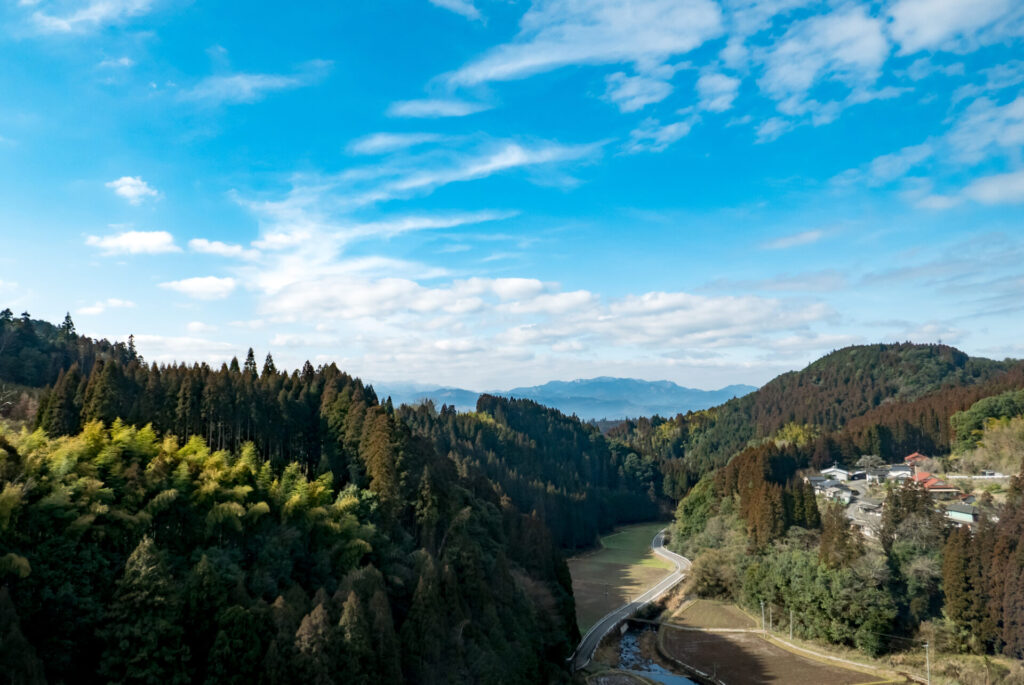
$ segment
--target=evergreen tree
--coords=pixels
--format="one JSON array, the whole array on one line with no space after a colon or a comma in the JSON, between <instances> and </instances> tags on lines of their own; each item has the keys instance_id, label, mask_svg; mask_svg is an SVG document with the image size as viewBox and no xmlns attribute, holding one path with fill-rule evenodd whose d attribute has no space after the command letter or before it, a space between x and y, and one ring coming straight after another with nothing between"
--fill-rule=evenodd
<instances>
[{"instance_id":1,"label":"evergreen tree","mask_svg":"<svg viewBox=\"0 0 1024 685\"><path fill-rule=\"evenodd\" d=\"M431 557L425 556L408 616L400 631L402 650L403 673L410 682L430 684L444 682L443 671L441 667L442 641L445 631L445 622L436 569Z\"/></svg>"},{"instance_id":2,"label":"evergreen tree","mask_svg":"<svg viewBox=\"0 0 1024 685\"><path fill-rule=\"evenodd\" d=\"M79 422L82 411L80 404L79 388L83 379L79 372L77 364L73 364L66 374L62 371L47 401L45 408L41 408L41 413L39 419L39 426L51 436L73 435L78 433L81 427Z\"/></svg>"},{"instance_id":3,"label":"evergreen tree","mask_svg":"<svg viewBox=\"0 0 1024 685\"><path fill-rule=\"evenodd\" d=\"M257 366L253 349L249 347L244 365L244 374L254 376L257 374Z\"/></svg>"},{"instance_id":4,"label":"evergreen tree","mask_svg":"<svg viewBox=\"0 0 1024 685\"><path fill-rule=\"evenodd\" d=\"M164 556L150 537L144 537L127 560L123 577L118 582L108 616L108 626L103 632L106 643L100 671L109 681L117 683L146 683L152 685L188 683L189 649L185 646L181 598Z\"/></svg>"},{"instance_id":5,"label":"evergreen tree","mask_svg":"<svg viewBox=\"0 0 1024 685\"><path fill-rule=\"evenodd\" d=\"M0 586L0 670L11 685L45 685L46 681L43 665L39 660L33 647L26 639L21 630L16 608L11 601L8 586Z\"/></svg>"},{"instance_id":6,"label":"evergreen tree","mask_svg":"<svg viewBox=\"0 0 1024 685\"><path fill-rule=\"evenodd\" d=\"M822 529L819 550L819 560L828 567L833 569L841 567L847 564L859 555L860 551L845 510L842 505L836 502L831 502L826 506L822 521Z\"/></svg>"},{"instance_id":7,"label":"evergreen tree","mask_svg":"<svg viewBox=\"0 0 1024 685\"><path fill-rule=\"evenodd\" d=\"M335 629L331 625L327 609L322 601L316 605L312 611L303 618L299 627L295 634L295 647L298 653L301 681L318 685L329 685L334 682L333 675L337 661Z\"/></svg>"},{"instance_id":8,"label":"evergreen tree","mask_svg":"<svg viewBox=\"0 0 1024 685\"><path fill-rule=\"evenodd\" d=\"M344 604L338 627L344 644L344 671L346 675L346 681L355 685L368 684L375 681L376 667L376 660L372 645L370 630L362 604L354 590L350 592Z\"/></svg>"},{"instance_id":9,"label":"evergreen tree","mask_svg":"<svg viewBox=\"0 0 1024 685\"><path fill-rule=\"evenodd\" d=\"M122 416L122 399L124 395L122 384L122 377L120 366L112 361L104 364L97 364L93 371L88 383L82 415L82 424L97 420L109 425Z\"/></svg>"},{"instance_id":10,"label":"evergreen tree","mask_svg":"<svg viewBox=\"0 0 1024 685\"><path fill-rule=\"evenodd\" d=\"M62 323L58 328L61 334L61 337L66 341L73 340L76 336L74 323L69 312L68 311Z\"/></svg>"}]
</instances>

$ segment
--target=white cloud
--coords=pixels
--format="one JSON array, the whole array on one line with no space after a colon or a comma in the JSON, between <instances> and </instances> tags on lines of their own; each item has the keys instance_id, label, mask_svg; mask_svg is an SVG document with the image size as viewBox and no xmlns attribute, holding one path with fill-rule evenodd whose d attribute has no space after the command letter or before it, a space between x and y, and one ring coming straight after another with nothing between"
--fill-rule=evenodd
<instances>
[{"instance_id":1,"label":"white cloud","mask_svg":"<svg viewBox=\"0 0 1024 685\"><path fill-rule=\"evenodd\" d=\"M135 60L125 56L118 58L111 58L102 60L98 65L101 68L132 68L135 64Z\"/></svg>"},{"instance_id":2,"label":"white cloud","mask_svg":"<svg viewBox=\"0 0 1024 685\"><path fill-rule=\"evenodd\" d=\"M190 250L197 253L208 254L232 258L251 259L255 259L260 255L258 250L249 249L237 244L230 244L219 241L212 241L200 238L190 240L188 244Z\"/></svg>"},{"instance_id":3,"label":"white cloud","mask_svg":"<svg viewBox=\"0 0 1024 685\"><path fill-rule=\"evenodd\" d=\"M673 55L689 52L722 32L722 19L718 6L709 0L693 0L683 3L676 0L549 0L535 3L522 17L518 34L511 42L498 46L448 76L449 84L470 86L493 81L515 80L574 64L659 63Z\"/></svg>"},{"instance_id":4,"label":"white cloud","mask_svg":"<svg viewBox=\"0 0 1024 685\"><path fill-rule=\"evenodd\" d=\"M872 187L884 185L897 180L903 179L909 172L934 156L936 151L936 144L927 141L921 144L905 147L895 152L876 157L863 168L848 170L836 176L832 181L841 185L848 185L862 182Z\"/></svg>"},{"instance_id":5,"label":"white cloud","mask_svg":"<svg viewBox=\"0 0 1024 685\"><path fill-rule=\"evenodd\" d=\"M841 9L794 23L780 40L763 53L764 75L757 81L763 92L776 101L779 112L792 118L810 115L816 124L829 123L846 107L880 97L890 97L898 93L891 89L874 92L871 88L878 78L890 51L879 20L871 16L861 6L848 6ZM844 98L820 102L811 96L812 90L822 83L842 84L850 93Z\"/></svg>"},{"instance_id":6,"label":"white cloud","mask_svg":"<svg viewBox=\"0 0 1024 685\"><path fill-rule=\"evenodd\" d=\"M113 189L116 195L126 199L131 205L139 205L147 198L158 198L160 195L158 191L151 187L140 177L133 177L125 176L106 183L106 187Z\"/></svg>"},{"instance_id":7,"label":"white cloud","mask_svg":"<svg viewBox=\"0 0 1024 685\"><path fill-rule=\"evenodd\" d=\"M954 104L966 99L975 97L981 94L997 92L1024 83L1024 60L1011 60L1008 62L985 69L980 70L980 74L985 78L984 82L980 84L966 84L957 88L954 92L952 100Z\"/></svg>"},{"instance_id":8,"label":"white cloud","mask_svg":"<svg viewBox=\"0 0 1024 685\"><path fill-rule=\"evenodd\" d=\"M763 244L761 248L773 250L785 249L812 244L821 240L825 235L825 231L816 229L793 234L769 241Z\"/></svg>"},{"instance_id":9,"label":"white cloud","mask_svg":"<svg viewBox=\"0 0 1024 685\"><path fill-rule=\"evenodd\" d=\"M245 348L234 344L193 337L178 337L147 334L135 334L135 343L141 355L150 362L166 364L181 362L194 363L198 361L216 364L227 361L236 356L243 356Z\"/></svg>"},{"instance_id":10,"label":"white cloud","mask_svg":"<svg viewBox=\"0 0 1024 685\"><path fill-rule=\"evenodd\" d=\"M771 117L760 124L756 130L756 143L764 143L773 141L793 128L794 124L790 121L780 117Z\"/></svg>"},{"instance_id":11,"label":"white cloud","mask_svg":"<svg viewBox=\"0 0 1024 685\"><path fill-rule=\"evenodd\" d=\"M977 202L988 205L999 204L1017 204L1024 203L1024 169L1013 172L988 176L976 179L967 186L964 191L965 196Z\"/></svg>"},{"instance_id":12,"label":"white cloud","mask_svg":"<svg viewBox=\"0 0 1024 685\"><path fill-rule=\"evenodd\" d=\"M928 142L918 145L905 147L898 152L880 156L874 159L869 165L870 185L880 185L903 177L913 168L931 157L934 153L933 146Z\"/></svg>"},{"instance_id":13,"label":"white cloud","mask_svg":"<svg viewBox=\"0 0 1024 685\"><path fill-rule=\"evenodd\" d=\"M670 80L675 72L674 68L663 65L658 68L636 76L628 76L623 72L618 72L608 75L605 80L607 87L605 98L616 104L622 112L629 112L636 111L650 104L662 101L674 90Z\"/></svg>"},{"instance_id":14,"label":"white cloud","mask_svg":"<svg viewBox=\"0 0 1024 685\"><path fill-rule=\"evenodd\" d=\"M369 155L375 155L407 149L428 143L437 142L445 138L439 134L429 133L388 133L382 132L369 135L355 140L347 147L352 154Z\"/></svg>"},{"instance_id":15,"label":"white cloud","mask_svg":"<svg viewBox=\"0 0 1024 685\"><path fill-rule=\"evenodd\" d=\"M650 118L646 120L636 129L631 132L630 139L626 144L626 151L631 153L647 151L658 152L665 150L672 144L689 134L697 119L693 116L676 122L662 125L658 120Z\"/></svg>"},{"instance_id":16,"label":"white cloud","mask_svg":"<svg viewBox=\"0 0 1024 685\"><path fill-rule=\"evenodd\" d=\"M491 106L484 103L448 98L449 99L420 99L394 102L388 108L386 114L391 117L422 118L461 117L488 110Z\"/></svg>"},{"instance_id":17,"label":"white cloud","mask_svg":"<svg viewBox=\"0 0 1024 685\"><path fill-rule=\"evenodd\" d=\"M961 204L961 198L954 196L950 196L935 194L927 194L918 197L913 202L914 206L922 209L933 210L944 210L952 208Z\"/></svg>"},{"instance_id":18,"label":"white cloud","mask_svg":"<svg viewBox=\"0 0 1024 685\"><path fill-rule=\"evenodd\" d=\"M729 37L725 46L719 56L731 69L742 69L747 66L750 50L745 43L747 39L772 27L773 22L779 17L801 7L811 4L813 0L724 0L723 5L725 10Z\"/></svg>"},{"instance_id":19,"label":"white cloud","mask_svg":"<svg viewBox=\"0 0 1024 685\"><path fill-rule=\"evenodd\" d=\"M1024 25L1024 6L1014 0L896 0L889 9L889 30L894 39L900 46L899 54L910 54L923 50L934 50L938 49L958 51L973 48L979 43L995 42L1008 36L1019 35Z\"/></svg>"},{"instance_id":20,"label":"white cloud","mask_svg":"<svg viewBox=\"0 0 1024 685\"><path fill-rule=\"evenodd\" d=\"M143 15L149 12L153 4L152 0L92 0L87 2L47 3L45 8L36 11L31 15L32 22L37 30L42 33L70 33L83 32L109 25L121 23L131 18Z\"/></svg>"},{"instance_id":21,"label":"white cloud","mask_svg":"<svg viewBox=\"0 0 1024 685\"><path fill-rule=\"evenodd\" d=\"M470 155L457 160L452 164L436 167L414 167L407 172L400 172L392 179L385 182L367 195L366 199L372 201L382 200L417 192L428 192L437 187L454 183L481 179L502 172L525 167L536 167L591 157L600 152L600 145L563 145L556 143L541 142L526 146L516 142L503 141Z\"/></svg>"},{"instance_id":22,"label":"white cloud","mask_svg":"<svg viewBox=\"0 0 1024 685\"><path fill-rule=\"evenodd\" d=\"M216 326L211 325L198 321L193 321L186 324L187 331L191 333L198 334L213 332L217 330Z\"/></svg>"},{"instance_id":23,"label":"white cloud","mask_svg":"<svg viewBox=\"0 0 1024 685\"><path fill-rule=\"evenodd\" d=\"M313 60L306 63L294 74L240 73L210 76L203 79L190 89L181 92L180 96L182 100L207 104L213 106L228 104L249 104L260 101L270 93L315 85L325 79L334 64L329 60Z\"/></svg>"},{"instance_id":24,"label":"white cloud","mask_svg":"<svg viewBox=\"0 0 1024 685\"><path fill-rule=\"evenodd\" d=\"M515 216L518 212L504 211L481 211L481 212L449 214L445 215L416 215L404 216L378 221L345 225L335 234L349 239L359 237L374 237L388 238L411 231L444 229L505 219Z\"/></svg>"},{"instance_id":25,"label":"white cloud","mask_svg":"<svg viewBox=\"0 0 1024 685\"><path fill-rule=\"evenodd\" d=\"M105 236L88 236L86 240L87 245L101 249L106 255L127 254L157 254L181 251L174 243L173 236L167 231L127 231L121 233Z\"/></svg>"},{"instance_id":26,"label":"white cloud","mask_svg":"<svg viewBox=\"0 0 1024 685\"><path fill-rule=\"evenodd\" d=\"M480 13L471 0L428 0L431 4L454 12L472 20L482 19Z\"/></svg>"},{"instance_id":27,"label":"white cloud","mask_svg":"<svg viewBox=\"0 0 1024 685\"><path fill-rule=\"evenodd\" d=\"M209 276L190 278L176 281L161 283L160 287L176 291L193 299L206 300L215 300L225 298L233 292L236 286L235 279L228 277L220 277Z\"/></svg>"},{"instance_id":28,"label":"white cloud","mask_svg":"<svg viewBox=\"0 0 1024 685\"><path fill-rule=\"evenodd\" d=\"M734 100L737 96L740 84L740 79L716 72L707 71L701 74L697 82L696 87L700 100L700 109L715 112L723 112L731 108Z\"/></svg>"},{"instance_id":29,"label":"white cloud","mask_svg":"<svg viewBox=\"0 0 1024 685\"><path fill-rule=\"evenodd\" d=\"M979 98L970 104L954 125L947 136L954 158L959 161L972 164L977 163L994 155L1003 154L1016 149L1024 144L1024 95L1020 95L1014 100L1001 106L986 97Z\"/></svg>"},{"instance_id":30,"label":"white cloud","mask_svg":"<svg viewBox=\"0 0 1024 685\"><path fill-rule=\"evenodd\" d=\"M109 299L99 301L92 305L79 308L76 312L83 315L97 315L102 313L108 309L117 308L133 308L136 306L133 302L116 298L107 298Z\"/></svg>"}]
</instances>

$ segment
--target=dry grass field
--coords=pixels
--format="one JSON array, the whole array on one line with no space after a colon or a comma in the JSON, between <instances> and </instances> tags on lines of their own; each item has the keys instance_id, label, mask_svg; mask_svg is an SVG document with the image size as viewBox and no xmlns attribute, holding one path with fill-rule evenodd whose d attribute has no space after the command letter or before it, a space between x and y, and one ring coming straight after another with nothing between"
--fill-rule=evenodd
<instances>
[{"instance_id":1,"label":"dry grass field","mask_svg":"<svg viewBox=\"0 0 1024 685\"><path fill-rule=\"evenodd\" d=\"M668 656L707 673L713 674L730 685L777 684L798 685L862 685L884 681L880 676L861 672L794 654L763 639L756 633L716 633L678 629L663 625L660 636L662 648Z\"/></svg>"},{"instance_id":2,"label":"dry grass field","mask_svg":"<svg viewBox=\"0 0 1024 685\"><path fill-rule=\"evenodd\" d=\"M684 605L680 609L664 619L665 622L693 627L719 629L751 629L759 627L755 621L733 604L716 600L698 599Z\"/></svg>"},{"instance_id":3,"label":"dry grass field","mask_svg":"<svg viewBox=\"0 0 1024 685\"><path fill-rule=\"evenodd\" d=\"M670 573L673 567L671 563L655 555L650 549L651 541L665 523L650 523L624 527L601 539L601 548L572 558L568 560L576 603L577 620L581 631L585 632L604 615L639 595Z\"/></svg>"}]
</instances>

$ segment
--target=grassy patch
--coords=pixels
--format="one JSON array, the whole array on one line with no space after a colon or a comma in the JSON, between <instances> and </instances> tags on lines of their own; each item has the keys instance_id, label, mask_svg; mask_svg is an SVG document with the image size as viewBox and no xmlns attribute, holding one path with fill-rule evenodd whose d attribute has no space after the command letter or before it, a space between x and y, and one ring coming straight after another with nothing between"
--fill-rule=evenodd
<instances>
[{"instance_id":1,"label":"grassy patch","mask_svg":"<svg viewBox=\"0 0 1024 685\"><path fill-rule=\"evenodd\" d=\"M650 523L624 527L601 539L601 548L572 558L568 560L577 608L577 619L580 629L584 632L610 611L634 599L671 572L673 564L655 555L649 548L654 536L666 525L662 523Z\"/></svg>"},{"instance_id":2,"label":"grassy patch","mask_svg":"<svg viewBox=\"0 0 1024 685\"><path fill-rule=\"evenodd\" d=\"M697 599L683 607L668 618L670 622L693 627L719 629L750 629L759 627L755 621L732 603L705 599Z\"/></svg>"}]
</instances>

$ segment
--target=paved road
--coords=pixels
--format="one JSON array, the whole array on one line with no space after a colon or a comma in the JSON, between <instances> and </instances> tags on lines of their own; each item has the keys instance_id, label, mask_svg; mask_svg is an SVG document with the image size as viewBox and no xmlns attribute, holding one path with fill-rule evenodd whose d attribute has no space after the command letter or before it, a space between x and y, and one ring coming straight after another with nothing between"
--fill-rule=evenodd
<instances>
[{"instance_id":1,"label":"paved road","mask_svg":"<svg viewBox=\"0 0 1024 685\"><path fill-rule=\"evenodd\" d=\"M623 620L634 614L643 606L659 598L683 579L691 564L690 560L669 550L664 547L665 528L653 538L651 546L654 553L672 562L675 566L675 570L633 601L611 612L595 624L583 637L572 658L573 671L586 666L590 661L600 641Z\"/></svg>"}]
</instances>

